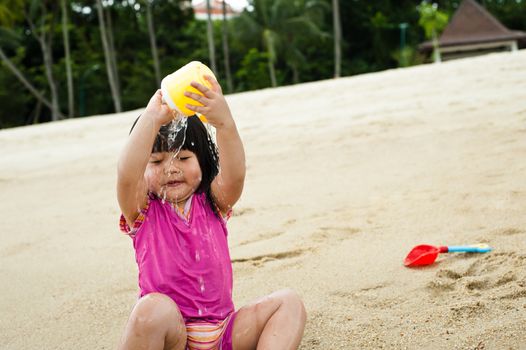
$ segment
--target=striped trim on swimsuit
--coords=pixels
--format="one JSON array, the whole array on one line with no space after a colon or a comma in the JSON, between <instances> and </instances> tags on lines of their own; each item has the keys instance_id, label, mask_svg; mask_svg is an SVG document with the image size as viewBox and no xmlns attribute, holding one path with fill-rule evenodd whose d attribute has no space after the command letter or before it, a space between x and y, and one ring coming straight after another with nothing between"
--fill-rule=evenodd
<instances>
[{"instance_id":1,"label":"striped trim on swimsuit","mask_svg":"<svg viewBox=\"0 0 526 350\"><path fill-rule=\"evenodd\" d=\"M149 207L149 200L146 206L146 207L140 210L139 214L135 220L132 228L130 228L123 215L121 214L119 222L119 226L121 231L126 234L132 237L134 237L136 232L140 227L145 220L145 217Z\"/></svg>"},{"instance_id":2,"label":"striped trim on swimsuit","mask_svg":"<svg viewBox=\"0 0 526 350\"><path fill-rule=\"evenodd\" d=\"M233 314L231 314L224 320L217 323L203 322L186 322L187 340L187 345L186 350L222 350L223 336L228 327L228 326Z\"/></svg>"}]
</instances>

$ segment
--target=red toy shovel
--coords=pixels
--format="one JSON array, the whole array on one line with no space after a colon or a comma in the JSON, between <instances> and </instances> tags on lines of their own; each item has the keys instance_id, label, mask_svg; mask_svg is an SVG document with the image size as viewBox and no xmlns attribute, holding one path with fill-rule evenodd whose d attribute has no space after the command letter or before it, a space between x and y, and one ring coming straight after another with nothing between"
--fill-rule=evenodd
<instances>
[{"instance_id":1,"label":"red toy shovel","mask_svg":"<svg viewBox=\"0 0 526 350\"><path fill-rule=\"evenodd\" d=\"M419 245L415 247L411 250L407 256L404 261L404 265L408 267L422 266L432 264L436 259L439 253L458 252L485 253L492 250L488 245L484 244L478 244L480 245L456 246L441 246L437 247L429 245Z\"/></svg>"}]
</instances>

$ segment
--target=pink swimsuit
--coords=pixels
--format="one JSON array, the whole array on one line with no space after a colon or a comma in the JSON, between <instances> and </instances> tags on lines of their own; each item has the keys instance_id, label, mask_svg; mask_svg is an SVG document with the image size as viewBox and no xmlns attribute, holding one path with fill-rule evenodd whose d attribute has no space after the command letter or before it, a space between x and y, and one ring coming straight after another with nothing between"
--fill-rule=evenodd
<instances>
[{"instance_id":1,"label":"pink swimsuit","mask_svg":"<svg viewBox=\"0 0 526 350\"><path fill-rule=\"evenodd\" d=\"M232 268L228 249L226 221L216 216L203 193L196 193L190 199L189 215L186 219L174 209L170 203L161 201L158 197L150 195L148 206L141 212L131 231L121 215L121 229L132 237L138 266L140 297L155 292L164 294L172 298L179 308L187 324L187 330L195 329L201 322L209 328L211 324L220 326L216 332L219 336L216 343L211 345L210 349L230 349L233 320L235 316L232 298ZM188 334L190 344L191 334ZM194 347L187 344L189 349Z\"/></svg>"}]
</instances>

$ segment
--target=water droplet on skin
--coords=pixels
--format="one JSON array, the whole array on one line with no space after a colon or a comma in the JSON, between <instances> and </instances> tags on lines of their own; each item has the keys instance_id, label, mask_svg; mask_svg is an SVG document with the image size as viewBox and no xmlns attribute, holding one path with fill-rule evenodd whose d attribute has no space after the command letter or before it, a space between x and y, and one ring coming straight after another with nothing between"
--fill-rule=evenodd
<instances>
[{"instance_id":1,"label":"water droplet on skin","mask_svg":"<svg viewBox=\"0 0 526 350\"><path fill-rule=\"evenodd\" d=\"M195 254L195 258L198 263L200 260L200 255L198 251L196 251Z\"/></svg>"}]
</instances>

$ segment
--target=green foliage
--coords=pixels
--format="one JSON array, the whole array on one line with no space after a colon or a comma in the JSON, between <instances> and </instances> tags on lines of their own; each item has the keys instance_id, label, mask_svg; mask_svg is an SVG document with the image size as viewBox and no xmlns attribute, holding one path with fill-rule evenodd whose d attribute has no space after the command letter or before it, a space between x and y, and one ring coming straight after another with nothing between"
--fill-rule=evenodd
<instances>
[{"instance_id":1,"label":"green foliage","mask_svg":"<svg viewBox=\"0 0 526 350\"><path fill-rule=\"evenodd\" d=\"M407 46L400 50L395 50L392 54L393 58L398 62L398 67L406 67L421 64L425 62L425 57L416 50L415 48Z\"/></svg>"},{"instance_id":2,"label":"green foliage","mask_svg":"<svg viewBox=\"0 0 526 350\"><path fill-rule=\"evenodd\" d=\"M274 66L277 85L332 78L334 62L333 52L331 0L251 0L251 8L238 17L228 21L230 63L236 92L270 87L269 60ZM119 73L123 109L127 110L143 107L157 87L150 48L144 1L151 2L162 77L170 73L192 60L199 60L209 65L205 21L195 20L186 0L104 1L106 11L111 18ZM342 28L342 76L351 75L422 63L416 47L434 32L437 36L462 0L434 0L438 7L427 1L419 5L413 0L339 0ZM67 112L67 88L59 0L0 0L0 47L32 85L49 100L50 94L46 78L40 45L31 33L25 13L34 13L35 26L46 19L43 29L47 35L53 30L53 72L57 85L61 110ZM93 0L67 0L69 7L69 31L76 104L75 115L79 115L81 107L85 115L112 113L114 109L107 76L98 22ZM37 100L4 65L0 63L0 128L51 120L49 109L42 105L39 113ZM526 30L526 0L481 0L486 9L512 30ZM219 81L224 84L225 75L223 61L221 22L216 20L214 27L218 74ZM408 23L406 30L401 31L400 23ZM54 15L55 26L49 26Z\"/></svg>"},{"instance_id":3,"label":"green foliage","mask_svg":"<svg viewBox=\"0 0 526 350\"><path fill-rule=\"evenodd\" d=\"M24 0L3 0L0 4L0 25L7 27L13 27L14 23L20 20L24 17L22 10L24 5Z\"/></svg>"},{"instance_id":4,"label":"green foliage","mask_svg":"<svg viewBox=\"0 0 526 350\"><path fill-rule=\"evenodd\" d=\"M256 48L251 48L243 58L240 69L236 71L237 86L239 91L254 90L271 86L267 68L268 54L257 50Z\"/></svg>"},{"instance_id":5,"label":"green foliage","mask_svg":"<svg viewBox=\"0 0 526 350\"><path fill-rule=\"evenodd\" d=\"M526 31L526 0L485 0L484 3L488 11L493 14L503 23L509 28L513 30L519 30Z\"/></svg>"},{"instance_id":6,"label":"green foliage","mask_svg":"<svg viewBox=\"0 0 526 350\"><path fill-rule=\"evenodd\" d=\"M306 47L306 36L310 41L321 40L327 36L320 28L322 17L321 15L326 7L323 1L308 0L254 0L252 3L254 10L250 12L246 10L235 22L239 32L241 33L240 40L244 42L246 46L253 46L254 38L260 41L258 48L263 48L267 53L269 68L273 68L276 64L279 76L279 65L289 68L297 78L300 66L306 59L303 52ZM274 79L270 70L270 80Z\"/></svg>"},{"instance_id":7,"label":"green foliage","mask_svg":"<svg viewBox=\"0 0 526 350\"><path fill-rule=\"evenodd\" d=\"M0 128L5 128L28 124L32 123L34 116L31 111L36 107L36 101L31 96L27 94L24 88L17 80L15 76L5 69L0 69L0 106L3 106L0 110ZM20 64L21 52L24 48L20 48L17 56L12 59L15 64Z\"/></svg>"},{"instance_id":8,"label":"green foliage","mask_svg":"<svg viewBox=\"0 0 526 350\"><path fill-rule=\"evenodd\" d=\"M430 39L432 38L436 38L448 23L448 15L442 11L438 10L438 5L435 3L432 4L424 1L417 7L420 17L418 24L424 29L426 37Z\"/></svg>"},{"instance_id":9,"label":"green foliage","mask_svg":"<svg viewBox=\"0 0 526 350\"><path fill-rule=\"evenodd\" d=\"M438 3L429 3L425 0L417 7L420 17L418 24L424 29L425 34L427 39L432 39L434 49L433 52L433 58L436 63L441 61L440 54L438 48L439 45L438 40L438 36L440 32L444 29L448 22L448 15L445 13L438 10Z\"/></svg>"}]
</instances>

